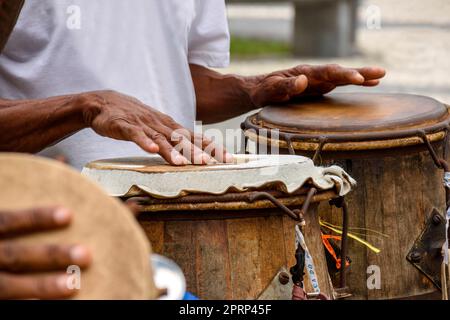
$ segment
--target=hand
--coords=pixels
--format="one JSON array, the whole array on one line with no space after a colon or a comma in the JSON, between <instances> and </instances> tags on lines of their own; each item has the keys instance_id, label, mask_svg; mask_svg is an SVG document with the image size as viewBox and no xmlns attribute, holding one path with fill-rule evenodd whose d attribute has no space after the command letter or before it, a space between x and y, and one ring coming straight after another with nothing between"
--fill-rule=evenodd
<instances>
[{"instance_id":1,"label":"hand","mask_svg":"<svg viewBox=\"0 0 450 320\"><path fill-rule=\"evenodd\" d=\"M150 153L158 153L168 162L173 165L202 164L207 164L215 162L231 162L233 158L220 146L215 145L212 141L201 135L195 134L191 131L184 128L168 116L146 105L134 98L112 91L98 91L81 95L79 102L85 106L84 118L87 125L99 134L110 138L135 142L142 149Z\"/></svg>"},{"instance_id":2,"label":"hand","mask_svg":"<svg viewBox=\"0 0 450 320\"><path fill-rule=\"evenodd\" d=\"M70 276L66 272L67 266L76 265L83 269L89 266L91 262L91 255L87 248L77 245L50 244L46 245L24 245L15 243L14 237L39 231L45 231L63 228L70 224L72 216L71 212L63 208L43 208L13 212L0 211L0 299L59 299L71 297L77 292L68 288L67 283ZM51 272L55 272L47 275L36 275L35 272Z\"/></svg>"},{"instance_id":3,"label":"hand","mask_svg":"<svg viewBox=\"0 0 450 320\"><path fill-rule=\"evenodd\" d=\"M253 77L249 80L253 83L253 88L251 94L251 99L254 106L258 108L271 104L284 103L296 98L307 96L323 95L330 92L339 86L352 85L371 87L378 85L381 79L385 74L385 70L379 67L347 68L335 64L319 66L302 65L286 70L274 72L270 74L261 76Z\"/></svg>"}]
</instances>

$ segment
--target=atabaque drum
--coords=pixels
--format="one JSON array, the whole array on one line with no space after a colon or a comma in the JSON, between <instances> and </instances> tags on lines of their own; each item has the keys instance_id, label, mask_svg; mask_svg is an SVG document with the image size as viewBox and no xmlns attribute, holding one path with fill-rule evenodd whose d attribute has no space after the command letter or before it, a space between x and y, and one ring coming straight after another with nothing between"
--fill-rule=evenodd
<instances>
[{"instance_id":1,"label":"atabaque drum","mask_svg":"<svg viewBox=\"0 0 450 320\"><path fill-rule=\"evenodd\" d=\"M111 196L120 197L125 201L137 201L141 211L139 220L152 244L153 250L174 260L184 270L188 290L202 299L293 299L294 283L303 283L305 296L311 298L334 298L334 293L327 267L317 211L318 203L343 196L349 192L355 181L339 167L322 168L314 166L311 160L300 156L263 156L241 155L235 157L235 163L198 166L175 167L167 165L160 157L120 159L97 161L86 166L82 173L101 185Z\"/></svg>"},{"instance_id":2,"label":"atabaque drum","mask_svg":"<svg viewBox=\"0 0 450 320\"><path fill-rule=\"evenodd\" d=\"M346 197L348 208L348 255L351 262L348 270L346 286L354 299L391 299L410 298L437 293L441 283L442 246L445 239L445 223L446 193L443 183L443 169L447 170L445 163L450 116L447 106L431 98L416 95L390 94L339 93L287 105L269 106L258 113L247 118L243 126L248 144L256 142L261 150L310 156L317 164L336 164L344 168L359 183L354 191ZM341 217L325 206L320 209L322 228L332 236L343 229Z\"/></svg>"}]
</instances>

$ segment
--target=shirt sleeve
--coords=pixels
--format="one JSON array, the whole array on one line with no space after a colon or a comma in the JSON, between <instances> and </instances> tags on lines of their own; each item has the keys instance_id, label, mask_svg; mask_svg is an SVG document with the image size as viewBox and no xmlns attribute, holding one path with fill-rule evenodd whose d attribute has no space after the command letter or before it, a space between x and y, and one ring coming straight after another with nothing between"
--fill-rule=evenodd
<instances>
[{"instance_id":1,"label":"shirt sleeve","mask_svg":"<svg viewBox=\"0 0 450 320\"><path fill-rule=\"evenodd\" d=\"M188 49L188 57L189 63L200 65L213 68L219 68L228 67L230 60L230 39L225 2L224 0L195 0L195 15L192 21L189 32Z\"/></svg>"}]
</instances>

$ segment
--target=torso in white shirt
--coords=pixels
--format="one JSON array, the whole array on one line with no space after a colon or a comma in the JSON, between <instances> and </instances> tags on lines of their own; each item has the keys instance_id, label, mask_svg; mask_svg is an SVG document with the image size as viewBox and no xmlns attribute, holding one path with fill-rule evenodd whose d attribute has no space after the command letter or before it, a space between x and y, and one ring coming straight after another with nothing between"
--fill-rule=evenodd
<instances>
[{"instance_id":1,"label":"torso in white shirt","mask_svg":"<svg viewBox=\"0 0 450 320\"><path fill-rule=\"evenodd\" d=\"M224 0L27 0L17 24L0 58L0 97L10 99L39 98L98 90L115 90L134 97L171 116L182 125L192 129L195 119L195 93L189 69L189 62L210 67L225 67L229 60L229 39ZM142 155L146 154L132 143L114 140L98 136L90 129L85 129L43 151L41 155L50 156L64 154L73 166L79 169L88 161L105 158Z\"/></svg>"}]
</instances>

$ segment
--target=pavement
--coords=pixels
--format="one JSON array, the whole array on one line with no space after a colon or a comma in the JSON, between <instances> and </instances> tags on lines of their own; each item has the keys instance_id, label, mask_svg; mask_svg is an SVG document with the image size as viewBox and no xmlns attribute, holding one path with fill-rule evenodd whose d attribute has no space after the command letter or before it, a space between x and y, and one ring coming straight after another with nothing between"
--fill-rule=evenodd
<instances>
[{"instance_id":1,"label":"pavement","mask_svg":"<svg viewBox=\"0 0 450 320\"><path fill-rule=\"evenodd\" d=\"M373 0L371 1L362 1L358 10L359 24L357 35L357 54L351 57L326 59L272 58L238 60L233 58L230 67L219 72L246 75L259 74L287 68L300 64L317 64L336 63L351 67L374 65L384 67L387 71L387 75L380 86L373 88L345 87L337 90L354 92L369 91L389 93L411 93L429 96L450 104L450 0ZM237 36L288 41L292 35L291 28L294 15L293 8L288 5L230 5L228 11L231 34ZM205 129L237 129L245 116L222 123L205 127ZM372 28L374 7L379 13L380 28ZM233 143L227 143L228 150L237 151Z\"/></svg>"}]
</instances>

